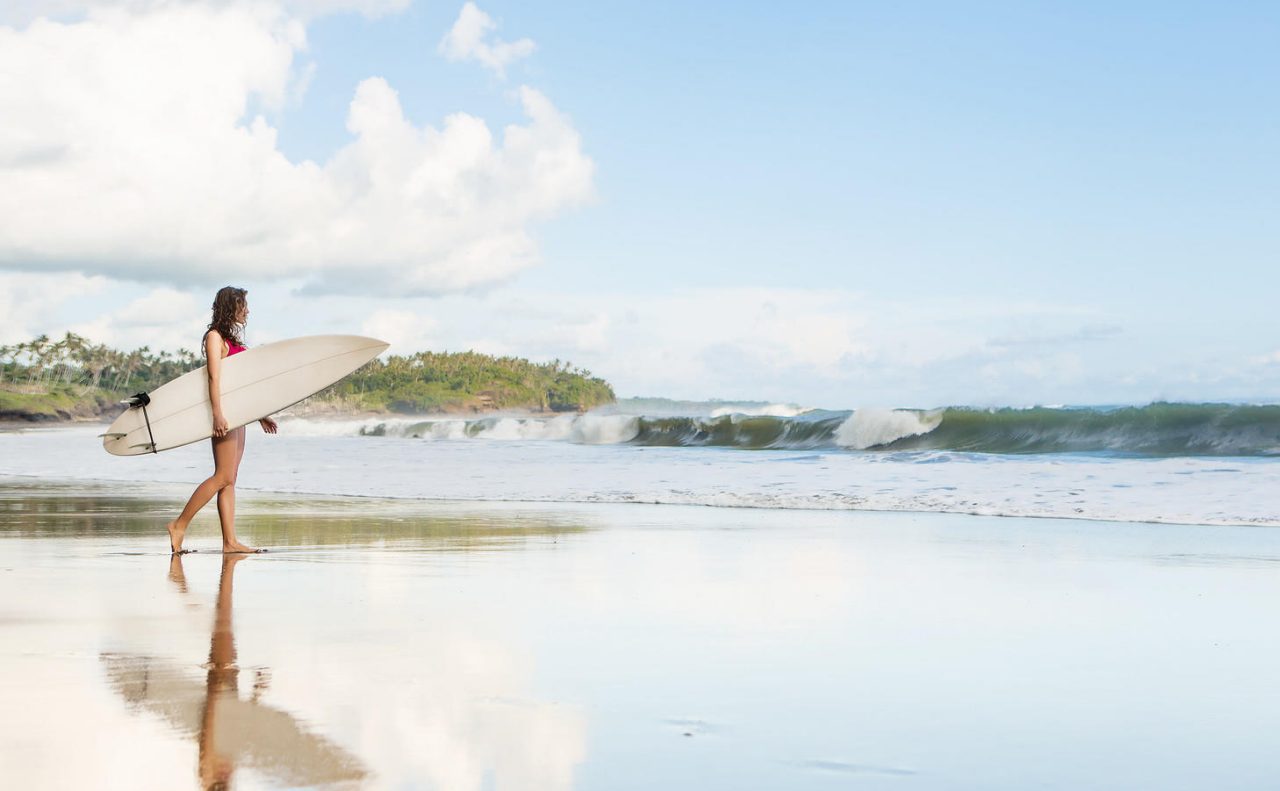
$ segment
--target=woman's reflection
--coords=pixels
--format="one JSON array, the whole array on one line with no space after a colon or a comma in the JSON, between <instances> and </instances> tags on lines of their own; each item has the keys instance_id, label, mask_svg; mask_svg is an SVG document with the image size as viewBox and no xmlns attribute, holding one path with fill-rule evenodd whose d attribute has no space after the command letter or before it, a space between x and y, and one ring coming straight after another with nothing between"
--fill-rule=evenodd
<instances>
[{"instance_id":1,"label":"woman's reflection","mask_svg":"<svg viewBox=\"0 0 1280 791\"><path fill-rule=\"evenodd\" d=\"M233 586L235 565L248 556L223 554L222 563L212 636L210 646L206 687L206 702L202 714L198 739L199 751L199 775L204 789L227 789L235 766L229 753L224 749L219 749L219 715L228 705L229 701L239 701L238 688L239 669L236 663L236 651L232 620ZM181 555L172 555L173 560L181 567Z\"/></svg>"},{"instance_id":2,"label":"woman's reflection","mask_svg":"<svg viewBox=\"0 0 1280 791\"><path fill-rule=\"evenodd\" d=\"M292 714L259 701L267 683L267 670L257 670L253 691L247 699L240 697L237 652L233 628L234 577L236 566L250 555L223 555L205 679L201 685L183 668L154 657L114 653L101 655L109 681L131 705L163 717L173 727L196 740L198 747L198 774L202 789L227 789L237 768L253 769L287 785L311 786L362 779L367 774L359 760L328 739L306 731ZM188 591L182 556L172 555L167 576L184 596Z\"/></svg>"}]
</instances>

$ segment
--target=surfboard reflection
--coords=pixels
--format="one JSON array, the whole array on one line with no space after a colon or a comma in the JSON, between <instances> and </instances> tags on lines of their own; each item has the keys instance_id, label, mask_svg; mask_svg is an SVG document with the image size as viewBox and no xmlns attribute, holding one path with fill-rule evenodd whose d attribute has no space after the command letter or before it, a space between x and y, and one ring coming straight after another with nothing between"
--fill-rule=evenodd
<instances>
[{"instance_id":1,"label":"surfboard reflection","mask_svg":"<svg viewBox=\"0 0 1280 791\"><path fill-rule=\"evenodd\" d=\"M202 789L229 789L237 769L242 767L266 774L274 781L291 786L312 786L363 779L368 773L359 759L325 737L309 732L292 714L262 703L259 698L269 682L269 672L258 669L248 698L241 696L241 676L233 630L233 585L236 565L248 556L227 554L223 559L206 672L203 684L184 668L157 657L106 652L100 656L109 683L136 710L157 714L180 733L195 739L198 746L198 775ZM168 576L182 592L186 587L181 556L173 556Z\"/></svg>"}]
</instances>

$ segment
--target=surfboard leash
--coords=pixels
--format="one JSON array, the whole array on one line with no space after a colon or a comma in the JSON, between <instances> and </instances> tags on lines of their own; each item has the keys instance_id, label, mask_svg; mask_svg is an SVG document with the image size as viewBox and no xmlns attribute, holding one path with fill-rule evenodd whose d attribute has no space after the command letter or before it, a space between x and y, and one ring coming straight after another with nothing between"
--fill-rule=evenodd
<instances>
[{"instance_id":1,"label":"surfboard leash","mask_svg":"<svg viewBox=\"0 0 1280 791\"><path fill-rule=\"evenodd\" d=\"M141 407L146 425L150 442L150 449L153 454L158 454L147 410L147 406L150 402L149 393L143 392L132 396L128 399L128 403L134 408Z\"/></svg>"}]
</instances>

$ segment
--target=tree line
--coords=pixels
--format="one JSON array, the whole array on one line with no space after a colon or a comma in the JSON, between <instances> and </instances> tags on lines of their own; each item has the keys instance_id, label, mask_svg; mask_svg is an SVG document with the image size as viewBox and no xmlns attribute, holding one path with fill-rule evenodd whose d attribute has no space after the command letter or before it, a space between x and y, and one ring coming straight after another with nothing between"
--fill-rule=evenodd
<instances>
[{"instance_id":1,"label":"tree line","mask_svg":"<svg viewBox=\"0 0 1280 791\"><path fill-rule=\"evenodd\" d=\"M469 408L533 408L555 410L585 409L616 400L608 382L559 359L542 364L511 356L498 357L472 352L426 352L377 358L317 396L321 399L341 402L355 408L383 411L416 412ZM106 391L113 395L150 390L204 364L203 356L188 350L154 352L147 346L124 352L68 332L58 340L42 335L28 341L0 346L0 388L41 392L77 390Z\"/></svg>"},{"instance_id":2,"label":"tree line","mask_svg":"<svg viewBox=\"0 0 1280 791\"><path fill-rule=\"evenodd\" d=\"M508 356L496 357L475 352L423 352L407 355L392 355L384 359L376 359L324 392L322 396L352 402L360 408L410 413L465 408L533 408L558 411L587 409L616 400L612 387L604 380L559 358L548 363L534 363L526 359Z\"/></svg>"},{"instance_id":3,"label":"tree line","mask_svg":"<svg viewBox=\"0 0 1280 791\"><path fill-rule=\"evenodd\" d=\"M203 365L203 359L189 350L153 352L146 346L130 351L121 351L102 344L95 344L82 336L68 331L61 339L52 339L47 335L10 345L0 345L0 386L25 386L30 389L45 390L58 386L67 387L76 385L115 392L134 392L157 387L166 381Z\"/></svg>"}]
</instances>

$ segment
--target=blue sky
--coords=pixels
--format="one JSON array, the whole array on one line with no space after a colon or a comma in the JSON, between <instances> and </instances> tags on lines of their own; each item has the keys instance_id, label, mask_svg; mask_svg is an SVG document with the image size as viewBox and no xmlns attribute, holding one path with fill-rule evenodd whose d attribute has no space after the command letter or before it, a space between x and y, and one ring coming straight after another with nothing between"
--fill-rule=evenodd
<instances>
[{"instance_id":1,"label":"blue sky","mask_svg":"<svg viewBox=\"0 0 1280 791\"><path fill-rule=\"evenodd\" d=\"M913 267L950 294L958 269L991 293L1061 297L1063 293L1117 305L1130 304L1130 288L1185 295L1212 255L1222 265L1267 278L1279 244L1267 221L1275 209L1278 112L1273 89L1280 70L1275 48L1280 12L1265 4L1093 4L1032 8L1027 3L810 4L801 16L772 4L486 3L506 31L535 38L540 50L513 70L553 96L581 132L599 168L600 203L542 228L548 266L583 287L629 287L678 275L709 286L731 274L760 286L793 284L797 278L872 289L894 288L903 267ZM464 106L498 119L513 116L503 85L478 69L433 58L434 43L453 15L451 6L419 3L406 12L370 21L348 14L320 20L311 30L311 53L321 65L301 107L284 114L282 148L294 157L324 157L345 139L340 119L354 83L371 73L399 86L408 113L423 122ZM1116 288L1096 289L1096 277L1109 277Z\"/></svg>"},{"instance_id":2,"label":"blue sky","mask_svg":"<svg viewBox=\"0 0 1280 791\"><path fill-rule=\"evenodd\" d=\"M1265 319L1279 279L1280 241L1272 220L1280 197L1277 142L1280 11L1270 4L1102 3L1031 7L1027 3L929 4L818 3L797 14L772 4L486 3L503 28L538 40L539 52L515 69L547 91L574 120L599 168L599 203L539 229L546 264L528 277L555 278L562 289L660 290L683 284L824 285L891 294L910 278L917 293L1076 300L1158 323L1170 316L1210 331L1215 324ZM283 148L295 156L324 156L341 142L344 101L363 74L383 74L401 89L407 110L423 121L466 105L503 119L512 113L502 85L482 71L432 58L432 44L453 15L450 6L419 4L405 13L368 21L347 14L323 20L312 29L312 52L321 63L303 106L285 115ZM1203 287L1230 274L1252 283L1251 288Z\"/></svg>"},{"instance_id":3,"label":"blue sky","mask_svg":"<svg viewBox=\"0 0 1280 791\"><path fill-rule=\"evenodd\" d=\"M462 4L413 1L407 8L370 17L351 11L303 17L307 44L293 56L294 73L315 69L299 95L273 108L256 100L288 160L325 162L353 138L344 123L357 86L370 77L384 78L415 128L437 127L455 111L482 118L494 135L525 118L516 90L531 85L568 118L593 169L590 190L520 220L536 249L536 262L439 298L353 298L348 330L361 329L360 313L390 312L411 340L584 361L628 394L784 399L850 407L865 397L878 403L1142 401L1151 398L1270 398L1280 395L1280 342L1271 320L1280 244L1273 217L1280 202L1278 8L1266 3L970 4L813 3L801 9L762 3L481 3L501 40L532 39L537 50L508 64L503 77L473 61L449 62L437 49ZM661 375L665 343L687 348L678 333L634 331L635 323L682 321L673 305L687 295L720 322L687 362L678 381ZM826 351L795 367L779 362L807 345L801 329L765 355L757 308L781 311L777 326L809 326ZM254 284L298 323L295 272ZM194 269L189 283L169 277L165 286L205 293ZM268 319L271 336L291 334L287 324ZM132 288L107 266L111 289ZM510 305L540 306L514 321ZM653 368L632 364L640 352L654 355ZM962 337L949 354L925 353ZM408 315L428 317L412 331ZM72 299L63 313L86 310Z\"/></svg>"}]
</instances>

